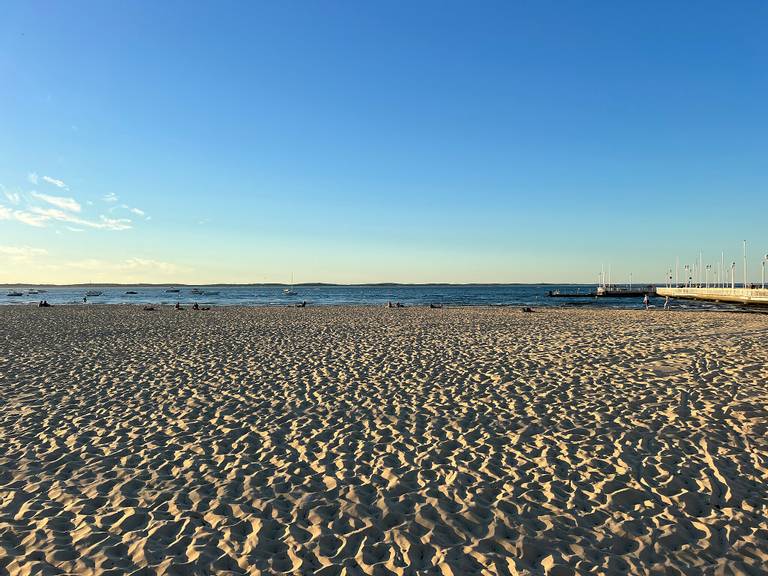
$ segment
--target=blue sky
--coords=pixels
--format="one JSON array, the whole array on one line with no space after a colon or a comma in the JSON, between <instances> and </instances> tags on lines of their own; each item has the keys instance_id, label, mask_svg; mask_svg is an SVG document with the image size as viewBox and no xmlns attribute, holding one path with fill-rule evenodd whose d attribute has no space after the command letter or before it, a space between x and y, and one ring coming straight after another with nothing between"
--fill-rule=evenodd
<instances>
[{"instance_id":1,"label":"blue sky","mask_svg":"<svg viewBox=\"0 0 768 576\"><path fill-rule=\"evenodd\" d=\"M660 281L677 256L690 263L703 249L706 261L740 259L742 238L749 241L751 278L758 279L760 254L768 253L768 45L764 31L768 8L765 2L276 2L28 2L5 2L0 35L0 282L146 281L151 282L253 282L290 280L340 282L397 281L505 282L594 281L602 264L611 265L616 279Z\"/></svg>"}]
</instances>

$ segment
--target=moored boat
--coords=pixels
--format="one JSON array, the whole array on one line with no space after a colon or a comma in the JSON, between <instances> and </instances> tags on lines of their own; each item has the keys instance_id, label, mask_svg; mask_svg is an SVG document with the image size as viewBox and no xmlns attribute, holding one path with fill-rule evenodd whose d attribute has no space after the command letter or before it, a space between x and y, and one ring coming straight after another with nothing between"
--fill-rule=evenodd
<instances>
[{"instance_id":1,"label":"moored boat","mask_svg":"<svg viewBox=\"0 0 768 576\"><path fill-rule=\"evenodd\" d=\"M602 297L611 297L615 298L628 297L641 297L646 295L653 296L656 294L655 286L650 285L642 288L629 288L610 286L598 287L596 295Z\"/></svg>"},{"instance_id":2,"label":"moored boat","mask_svg":"<svg viewBox=\"0 0 768 576\"><path fill-rule=\"evenodd\" d=\"M597 294L594 292L581 292L578 290L575 292L563 292L559 290L552 290L548 291L548 297L559 298L576 298L595 297Z\"/></svg>"},{"instance_id":3,"label":"moored boat","mask_svg":"<svg viewBox=\"0 0 768 576\"><path fill-rule=\"evenodd\" d=\"M294 277L292 272L291 277L291 282L289 286L283 289L283 294L287 296L291 295L295 295L298 293L293 289L294 281Z\"/></svg>"}]
</instances>

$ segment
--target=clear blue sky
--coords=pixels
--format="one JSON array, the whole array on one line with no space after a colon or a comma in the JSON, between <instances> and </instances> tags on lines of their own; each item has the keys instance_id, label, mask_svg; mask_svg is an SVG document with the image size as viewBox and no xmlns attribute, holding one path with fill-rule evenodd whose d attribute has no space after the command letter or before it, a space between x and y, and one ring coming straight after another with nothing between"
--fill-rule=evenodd
<instances>
[{"instance_id":1,"label":"clear blue sky","mask_svg":"<svg viewBox=\"0 0 768 576\"><path fill-rule=\"evenodd\" d=\"M764 2L543 2L125 2L3 2L0 34L0 282L149 281L163 282L288 281L293 271L297 281L432 281L481 282L594 281L602 263L612 265L615 279L660 281L677 256L690 263L701 249L710 262L725 248L727 259L740 261L742 239L749 240L751 278L759 278L759 255L768 252L768 4Z\"/></svg>"}]
</instances>

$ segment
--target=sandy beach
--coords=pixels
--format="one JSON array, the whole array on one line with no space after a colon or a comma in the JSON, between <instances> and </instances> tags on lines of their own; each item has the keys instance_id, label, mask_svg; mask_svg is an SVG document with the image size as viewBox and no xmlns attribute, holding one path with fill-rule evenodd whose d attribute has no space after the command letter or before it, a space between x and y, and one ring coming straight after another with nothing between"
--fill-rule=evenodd
<instances>
[{"instance_id":1,"label":"sandy beach","mask_svg":"<svg viewBox=\"0 0 768 576\"><path fill-rule=\"evenodd\" d=\"M765 574L768 558L768 315L679 311L543 310L529 315L512 308L244 308L146 312L131 306L0 307L0 574L548 574Z\"/></svg>"}]
</instances>

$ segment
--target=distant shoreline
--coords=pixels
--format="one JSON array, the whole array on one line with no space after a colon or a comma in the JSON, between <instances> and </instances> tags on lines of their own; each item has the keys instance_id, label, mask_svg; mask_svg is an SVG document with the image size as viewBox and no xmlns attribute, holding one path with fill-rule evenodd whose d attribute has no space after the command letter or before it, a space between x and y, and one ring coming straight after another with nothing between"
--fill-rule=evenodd
<instances>
[{"instance_id":1,"label":"distant shoreline","mask_svg":"<svg viewBox=\"0 0 768 576\"><path fill-rule=\"evenodd\" d=\"M21 287L25 288L46 287L63 288L90 287L218 287L244 287L299 286L308 287L317 286L340 287L381 287L394 286L405 287L454 286L458 287L477 286L594 286L596 283L550 282L528 283L517 282L507 283L442 283L438 282L416 283L400 283L392 282L370 283L338 283L306 282L293 284L285 283L226 283L204 284L164 283L77 283L73 284L27 283L6 283L0 284L0 288ZM653 285L634 282L637 286Z\"/></svg>"}]
</instances>

